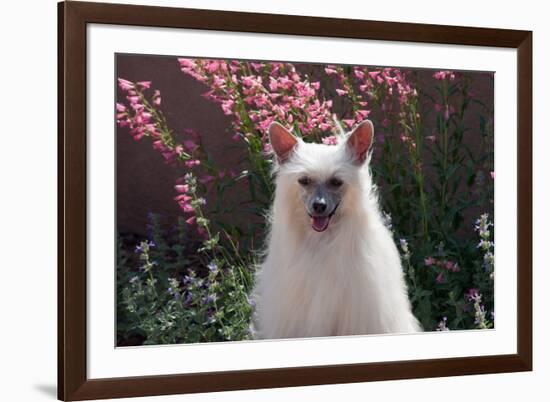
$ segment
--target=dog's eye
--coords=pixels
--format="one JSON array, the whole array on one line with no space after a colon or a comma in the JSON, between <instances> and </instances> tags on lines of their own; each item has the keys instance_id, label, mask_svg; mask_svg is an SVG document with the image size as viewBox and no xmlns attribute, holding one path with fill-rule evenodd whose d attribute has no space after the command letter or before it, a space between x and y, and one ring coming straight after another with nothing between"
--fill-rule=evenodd
<instances>
[{"instance_id":1,"label":"dog's eye","mask_svg":"<svg viewBox=\"0 0 550 402\"><path fill-rule=\"evenodd\" d=\"M298 183L303 186L308 186L312 182L311 178L307 177L308 176L303 176L298 179Z\"/></svg>"},{"instance_id":2,"label":"dog's eye","mask_svg":"<svg viewBox=\"0 0 550 402\"><path fill-rule=\"evenodd\" d=\"M332 187L337 187L335 188L342 186L343 182L342 180L336 177L332 177L334 178L329 179L328 184Z\"/></svg>"}]
</instances>

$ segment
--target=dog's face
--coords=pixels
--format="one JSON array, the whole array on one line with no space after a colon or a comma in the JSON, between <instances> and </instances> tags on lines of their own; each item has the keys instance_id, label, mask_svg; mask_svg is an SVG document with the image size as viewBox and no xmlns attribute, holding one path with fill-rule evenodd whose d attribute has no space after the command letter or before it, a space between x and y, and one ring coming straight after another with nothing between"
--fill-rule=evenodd
<instances>
[{"instance_id":1,"label":"dog's face","mask_svg":"<svg viewBox=\"0 0 550 402\"><path fill-rule=\"evenodd\" d=\"M298 198L301 205L298 212L306 216L314 231L323 232L328 228L332 220L338 218L343 212L342 204L347 204L349 210L352 204L350 200L353 187L358 185L359 171L367 159L367 155L373 140L373 124L367 120L358 125L351 133L341 139L337 145L311 144L296 138L291 133L278 123L273 123L269 129L270 142L277 159L279 170L278 174L283 176L282 180L278 180L278 192L280 184L287 193L294 195Z\"/></svg>"}]
</instances>

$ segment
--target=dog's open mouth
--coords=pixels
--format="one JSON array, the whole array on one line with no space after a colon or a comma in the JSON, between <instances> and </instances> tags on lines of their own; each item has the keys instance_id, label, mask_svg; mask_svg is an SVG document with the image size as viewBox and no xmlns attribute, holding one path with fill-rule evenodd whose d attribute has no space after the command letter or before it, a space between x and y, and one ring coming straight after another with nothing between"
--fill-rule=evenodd
<instances>
[{"instance_id":1,"label":"dog's open mouth","mask_svg":"<svg viewBox=\"0 0 550 402\"><path fill-rule=\"evenodd\" d=\"M321 216L310 215L310 216L312 220L312 227L315 231L320 232L321 232L325 231L328 227L331 219L334 215L337 209L339 204L337 204L330 214Z\"/></svg>"}]
</instances>

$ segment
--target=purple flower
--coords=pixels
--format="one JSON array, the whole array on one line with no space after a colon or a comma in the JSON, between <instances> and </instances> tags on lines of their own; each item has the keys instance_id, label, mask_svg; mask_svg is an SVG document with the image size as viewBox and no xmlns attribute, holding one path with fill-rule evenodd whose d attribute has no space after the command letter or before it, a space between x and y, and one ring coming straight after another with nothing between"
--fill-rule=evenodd
<instances>
[{"instance_id":1,"label":"purple flower","mask_svg":"<svg viewBox=\"0 0 550 402\"><path fill-rule=\"evenodd\" d=\"M218 272L218 268L219 269L215 261L211 261L207 266L210 272L214 273Z\"/></svg>"}]
</instances>

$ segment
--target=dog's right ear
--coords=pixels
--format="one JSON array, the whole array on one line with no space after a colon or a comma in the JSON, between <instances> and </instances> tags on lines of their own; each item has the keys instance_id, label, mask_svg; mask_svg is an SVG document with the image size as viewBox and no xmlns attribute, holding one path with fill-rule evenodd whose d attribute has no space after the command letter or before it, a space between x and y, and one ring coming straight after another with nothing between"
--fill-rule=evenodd
<instances>
[{"instance_id":1,"label":"dog's right ear","mask_svg":"<svg viewBox=\"0 0 550 402\"><path fill-rule=\"evenodd\" d=\"M349 149L355 163L362 164L366 161L368 153L372 145L374 133L374 126L370 120L365 120L356 126L349 136L347 142L348 149Z\"/></svg>"},{"instance_id":2,"label":"dog's right ear","mask_svg":"<svg viewBox=\"0 0 550 402\"><path fill-rule=\"evenodd\" d=\"M277 122L272 122L268 129L268 132L270 144L277 157L277 158L280 163L284 163L291 156L292 152L298 143L298 141L287 129Z\"/></svg>"}]
</instances>

